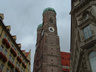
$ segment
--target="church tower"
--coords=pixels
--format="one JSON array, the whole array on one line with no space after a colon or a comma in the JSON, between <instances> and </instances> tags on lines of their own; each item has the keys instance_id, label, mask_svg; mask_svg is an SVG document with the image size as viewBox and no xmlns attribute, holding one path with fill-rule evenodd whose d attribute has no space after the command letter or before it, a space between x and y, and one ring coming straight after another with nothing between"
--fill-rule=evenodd
<instances>
[{"instance_id":1,"label":"church tower","mask_svg":"<svg viewBox=\"0 0 96 72\"><path fill-rule=\"evenodd\" d=\"M57 33L56 18L56 13L54 9L52 8L46 8L45 10L44 8L43 15L43 23L38 26L37 31L37 38L36 49L34 59L34 67L33 72L62 72L61 63L60 49L59 42L59 37Z\"/></svg>"}]
</instances>

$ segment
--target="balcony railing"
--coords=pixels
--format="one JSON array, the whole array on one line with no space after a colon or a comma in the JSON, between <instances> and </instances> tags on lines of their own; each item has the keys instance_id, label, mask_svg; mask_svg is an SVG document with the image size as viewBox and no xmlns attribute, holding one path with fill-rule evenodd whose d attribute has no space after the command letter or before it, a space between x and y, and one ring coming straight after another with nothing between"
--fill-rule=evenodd
<instances>
[{"instance_id":1,"label":"balcony railing","mask_svg":"<svg viewBox=\"0 0 96 72\"><path fill-rule=\"evenodd\" d=\"M0 51L0 59L2 59L3 55L2 51L1 53Z\"/></svg>"},{"instance_id":2,"label":"balcony railing","mask_svg":"<svg viewBox=\"0 0 96 72\"><path fill-rule=\"evenodd\" d=\"M11 48L10 51L13 55L15 58L17 55L17 54L13 48Z\"/></svg>"},{"instance_id":3,"label":"balcony railing","mask_svg":"<svg viewBox=\"0 0 96 72\"><path fill-rule=\"evenodd\" d=\"M5 63L7 60L7 58L4 54L3 57L2 61Z\"/></svg>"},{"instance_id":4,"label":"balcony railing","mask_svg":"<svg viewBox=\"0 0 96 72\"><path fill-rule=\"evenodd\" d=\"M7 57L1 52L0 53L0 60L1 58L4 63L7 61Z\"/></svg>"},{"instance_id":5,"label":"balcony railing","mask_svg":"<svg viewBox=\"0 0 96 72\"><path fill-rule=\"evenodd\" d=\"M5 44L7 48L10 48L10 44L6 38L3 38L3 42L2 40L3 44Z\"/></svg>"},{"instance_id":6,"label":"balcony railing","mask_svg":"<svg viewBox=\"0 0 96 72\"><path fill-rule=\"evenodd\" d=\"M17 67L15 68L16 72L20 72L20 71Z\"/></svg>"},{"instance_id":7,"label":"balcony railing","mask_svg":"<svg viewBox=\"0 0 96 72\"><path fill-rule=\"evenodd\" d=\"M26 66L24 62L23 61L22 65L25 69L26 67Z\"/></svg>"},{"instance_id":8,"label":"balcony railing","mask_svg":"<svg viewBox=\"0 0 96 72\"><path fill-rule=\"evenodd\" d=\"M13 69L14 68L14 64L10 61L8 61L8 65Z\"/></svg>"},{"instance_id":9,"label":"balcony railing","mask_svg":"<svg viewBox=\"0 0 96 72\"><path fill-rule=\"evenodd\" d=\"M22 62L22 60L18 55L17 59L21 64Z\"/></svg>"}]
</instances>

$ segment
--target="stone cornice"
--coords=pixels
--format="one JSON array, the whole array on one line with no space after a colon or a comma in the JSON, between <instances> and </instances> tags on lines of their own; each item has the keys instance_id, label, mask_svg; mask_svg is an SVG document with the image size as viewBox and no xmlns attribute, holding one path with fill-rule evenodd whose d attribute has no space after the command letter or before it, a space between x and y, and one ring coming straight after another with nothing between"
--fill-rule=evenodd
<instances>
[{"instance_id":1,"label":"stone cornice","mask_svg":"<svg viewBox=\"0 0 96 72\"><path fill-rule=\"evenodd\" d=\"M73 14L73 13L78 11L83 7L89 3L89 2L93 0L84 0L72 8L71 12L69 13L72 14Z\"/></svg>"}]
</instances>

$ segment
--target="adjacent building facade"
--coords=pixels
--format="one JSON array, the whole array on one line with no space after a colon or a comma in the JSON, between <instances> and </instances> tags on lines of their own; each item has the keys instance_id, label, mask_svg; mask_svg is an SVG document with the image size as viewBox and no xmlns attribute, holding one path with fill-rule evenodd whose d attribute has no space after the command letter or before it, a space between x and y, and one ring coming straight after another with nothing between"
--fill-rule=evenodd
<instances>
[{"instance_id":1,"label":"adjacent building facade","mask_svg":"<svg viewBox=\"0 0 96 72\"><path fill-rule=\"evenodd\" d=\"M71 9L71 14L70 12L71 16L71 42L70 57L70 72L96 72L96 0L71 0L71 4L72 8Z\"/></svg>"},{"instance_id":2,"label":"adjacent building facade","mask_svg":"<svg viewBox=\"0 0 96 72\"><path fill-rule=\"evenodd\" d=\"M10 26L5 26L3 22L4 17L3 14L0 14L0 72L31 72L30 66L32 66L30 64L31 50L28 52L23 51L25 50L21 50L21 44L17 44L16 41L16 36L14 35L13 37L10 33L10 28L11 30Z\"/></svg>"},{"instance_id":3,"label":"adjacent building facade","mask_svg":"<svg viewBox=\"0 0 96 72\"><path fill-rule=\"evenodd\" d=\"M52 8L46 8L43 12L43 23L38 26L37 31L37 38L36 49L34 59L34 65L33 72L62 72L61 59L60 50L59 41L59 37L57 33L56 18L56 13L54 9Z\"/></svg>"}]
</instances>

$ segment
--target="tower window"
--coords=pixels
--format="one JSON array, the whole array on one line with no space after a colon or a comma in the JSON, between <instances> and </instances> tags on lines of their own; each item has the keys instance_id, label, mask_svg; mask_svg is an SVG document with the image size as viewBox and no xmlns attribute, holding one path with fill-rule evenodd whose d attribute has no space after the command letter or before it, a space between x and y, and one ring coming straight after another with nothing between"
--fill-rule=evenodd
<instances>
[{"instance_id":1,"label":"tower window","mask_svg":"<svg viewBox=\"0 0 96 72\"><path fill-rule=\"evenodd\" d=\"M52 52L51 54L53 54Z\"/></svg>"},{"instance_id":2,"label":"tower window","mask_svg":"<svg viewBox=\"0 0 96 72\"><path fill-rule=\"evenodd\" d=\"M83 29L84 33L85 39L87 39L92 36L92 33L89 25L87 26Z\"/></svg>"},{"instance_id":3,"label":"tower window","mask_svg":"<svg viewBox=\"0 0 96 72\"><path fill-rule=\"evenodd\" d=\"M53 23L53 20L51 16L50 18L50 22Z\"/></svg>"},{"instance_id":4,"label":"tower window","mask_svg":"<svg viewBox=\"0 0 96 72\"><path fill-rule=\"evenodd\" d=\"M53 68L52 71L53 72Z\"/></svg>"},{"instance_id":5,"label":"tower window","mask_svg":"<svg viewBox=\"0 0 96 72\"><path fill-rule=\"evenodd\" d=\"M50 60L53 61L53 60L54 59Z\"/></svg>"}]
</instances>

